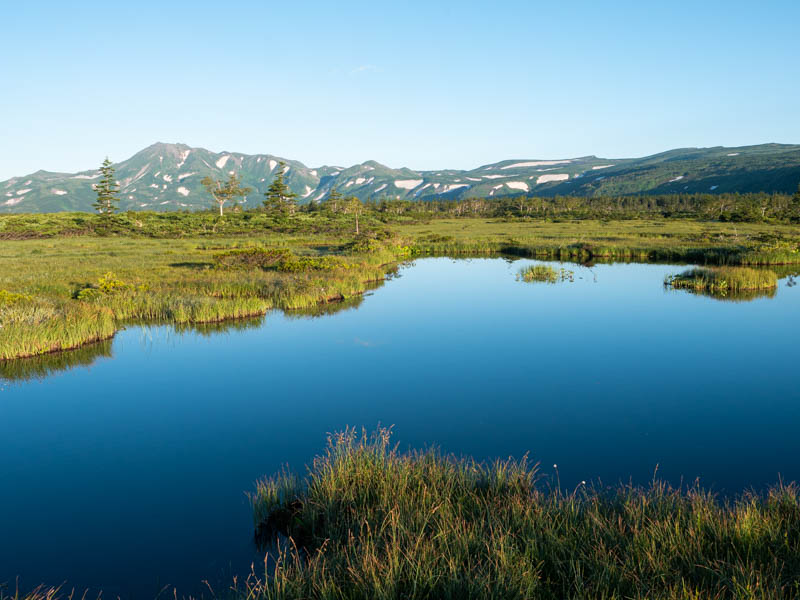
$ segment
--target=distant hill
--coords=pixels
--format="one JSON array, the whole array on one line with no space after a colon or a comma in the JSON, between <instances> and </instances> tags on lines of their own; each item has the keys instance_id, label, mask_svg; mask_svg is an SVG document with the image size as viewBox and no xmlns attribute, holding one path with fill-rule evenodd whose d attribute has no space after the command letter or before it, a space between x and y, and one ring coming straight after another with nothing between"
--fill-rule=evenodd
<instances>
[{"instance_id":1,"label":"distant hill","mask_svg":"<svg viewBox=\"0 0 800 600\"><path fill-rule=\"evenodd\" d=\"M200 182L207 175L220 179L235 171L254 192L245 200L245 206L258 206L282 159L288 164L287 181L303 202L323 200L335 185L344 195L355 195L363 200L384 198L422 200L473 197L493 197L526 194L540 196L571 195L582 196L683 193L766 192L794 192L800 181L800 145L768 144L734 148L723 147L678 149L642 158L626 159L607 159L594 156L566 159L526 159L508 160L467 171L459 170L415 171L406 168L394 169L373 161L348 167L325 166L311 169L300 162L269 155L249 155L233 152L215 153L181 144L157 143L114 165L120 186L121 209L162 211L207 208L212 205ZM95 198L92 185L100 177L97 169L76 173L59 173L42 171L0 182L0 212L90 211Z\"/></svg>"}]
</instances>

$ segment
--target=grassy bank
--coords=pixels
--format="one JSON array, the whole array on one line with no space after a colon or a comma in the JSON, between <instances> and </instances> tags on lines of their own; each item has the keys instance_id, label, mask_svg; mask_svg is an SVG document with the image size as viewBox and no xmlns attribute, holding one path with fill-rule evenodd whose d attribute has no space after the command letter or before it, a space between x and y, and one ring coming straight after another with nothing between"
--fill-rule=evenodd
<instances>
[{"instance_id":1,"label":"grassy bank","mask_svg":"<svg viewBox=\"0 0 800 600\"><path fill-rule=\"evenodd\" d=\"M344 248L327 238L301 239L276 234L257 238L231 238L167 240L120 237L76 237L4 242L0 249L0 359L30 356L76 347L112 336L117 329L132 321L183 324L207 323L259 315L272 309L303 310L357 296L383 278L403 252L386 244L367 253ZM279 248L284 259L280 264L229 264L224 257L266 248Z\"/></svg>"},{"instance_id":2,"label":"grassy bank","mask_svg":"<svg viewBox=\"0 0 800 600\"><path fill-rule=\"evenodd\" d=\"M536 469L522 460L480 464L469 460L444 457L433 451L400 455L391 445L385 429L369 437L349 431L333 436L326 452L314 461L305 480L286 474L259 483L252 499L257 536L263 543L280 536L274 569L263 577L250 578L240 596L248 598L322 598L353 599L440 598L521 598L562 599L613 598L657 599L800 598L800 494L794 486L778 486L764 496L746 495L725 504L700 489L676 490L657 482L647 489L624 487L603 491L580 487L570 494L537 485Z\"/></svg>"},{"instance_id":3,"label":"grassy bank","mask_svg":"<svg viewBox=\"0 0 800 600\"><path fill-rule=\"evenodd\" d=\"M91 214L0 215L0 360L39 355L109 338L127 322L205 323L261 315L272 309L325 312L318 306L354 297L383 279L391 264L408 256L443 255L506 255L587 262L605 260L686 262L702 265L800 264L800 231L797 226L744 223L735 224L684 220L578 221L509 220L476 218L380 221L377 213L363 216L361 236L354 236L350 215L316 212L277 219L262 213L234 213L222 219L206 213L126 213L105 221Z\"/></svg>"},{"instance_id":4,"label":"grassy bank","mask_svg":"<svg viewBox=\"0 0 800 600\"><path fill-rule=\"evenodd\" d=\"M590 220L559 221L505 221L497 219L435 219L425 223L399 224L395 228L408 242L414 255L506 254L524 257L579 262L605 261L670 262L721 265L765 265L800 264L800 227L789 225L739 224L685 220L639 220L606 222Z\"/></svg>"}]
</instances>

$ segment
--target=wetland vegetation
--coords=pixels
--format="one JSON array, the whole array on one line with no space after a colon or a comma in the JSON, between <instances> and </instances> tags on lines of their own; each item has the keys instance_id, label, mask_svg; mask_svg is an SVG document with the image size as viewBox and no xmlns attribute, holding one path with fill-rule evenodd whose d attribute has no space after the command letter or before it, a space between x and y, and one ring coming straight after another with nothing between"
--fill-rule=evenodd
<instances>
[{"instance_id":1,"label":"wetland vegetation","mask_svg":"<svg viewBox=\"0 0 800 600\"><path fill-rule=\"evenodd\" d=\"M326 452L314 460L305 479L286 473L261 481L251 496L257 538L262 544L277 543L270 575L248 579L241 598L346 598L351 599L430 598L637 598L796 598L800 592L800 494L794 485L778 485L762 495L747 494L725 502L698 487L674 488L655 480L646 488L623 486L607 489L579 485L574 490L562 490L558 481L545 481L525 458L483 463L447 456L433 450L403 454L390 444L390 430L381 429L370 435L348 430L330 437Z\"/></svg>"},{"instance_id":2,"label":"wetland vegetation","mask_svg":"<svg viewBox=\"0 0 800 600\"><path fill-rule=\"evenodd\" d=\"M759 223L660 218L601 221L590 218L537 218L524 213L508 214L513 206L498 202L488 218L477 210L455 211L453 207L469 208L471 200L457 205L435 203L414 208L403 202L366 205L354 213L344 202L338 210L324 205L313 210L232 212L222 217L212 213L132 213L92 215L79 213L0 215L0 254L0 360L43 354L109 338L128 321L203 323L261 315L272 309L303 310L357 296L387 275L396 263L410 257L432 255L506 255L577 262L606 261L653 261L732 266L790 265L800 263L800 230L791 222Z\"/></svg>"}]
</instances>

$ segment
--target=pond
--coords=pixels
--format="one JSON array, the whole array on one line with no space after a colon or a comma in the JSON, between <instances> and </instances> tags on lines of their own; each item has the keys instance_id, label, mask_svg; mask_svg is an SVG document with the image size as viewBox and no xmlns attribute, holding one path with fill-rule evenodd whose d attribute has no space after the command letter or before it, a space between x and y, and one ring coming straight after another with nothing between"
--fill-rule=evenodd
<instances>
[{"instance_id":1,"label":"pond","mask_svg":"<svg viewBox=\"0 0 800 600\"><path fill-rule=\"evenodd\" d=\"M317 317L272 313L263 319L181 331L165 326L128 327L109 342L36 362L3 364L0 385L0 581L28 589L40 583L104 592L104 597L147 598L163 593L210 595L203 579L218 591L249 572L251 563L263 573L263 558L253 546L251 516L246 496L256 479L288 466L299 471L325 446L326 433L352 426L392 425L401 449L438 445L443 451L483 459L530 454L543 473L569 490L584 480L607 486L626 481L646 485L655 475L676 484L696 481L724 495L800 478L800 397L796 372L800 326L800 290L783 278L776 293L735 303L664 288L664 276L683 270L677 266L628 264L565 267L575 274L553 285L516 280L521 267L538 263L527 260L429 258L400 268L399 276L342 310Z\"/></svg>"}]
</instances>

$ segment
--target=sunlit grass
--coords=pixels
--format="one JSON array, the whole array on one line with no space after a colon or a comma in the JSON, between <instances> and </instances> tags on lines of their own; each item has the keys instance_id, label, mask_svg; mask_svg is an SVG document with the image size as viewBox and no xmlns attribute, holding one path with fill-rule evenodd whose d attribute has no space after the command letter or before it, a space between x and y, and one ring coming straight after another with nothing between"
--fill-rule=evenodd
<instances>
[{"instance_id":1,"label":"sunlit grass","mask_svg":"<svg viewBox=\"0 0 800 600\"><path fill-rule=\"evenodd\" d=\"M774 290L778 284L777 274L769 270L738 267L725 267L705 268L690 269L679 274L669 276L665 281L665 285L677 289L686 289L696 292L724 296L768 290Z\"/></svg>"},{"instance_id":2,"label":"sunlit grass","mask_svg":"<svg viewBox=\"0 0 800 600\"><path fill-rule=\"evenodd\" d=\"M800 598L800 494L795 486L779 485L763 496L748 494L727 503L698 488L674 489L658 481L646 488L624 486L600 490L582 485L570 493L542 484L536 468L523 459L483 464L430 451L402 454L391 446L388 430L380 430L370 436L349 430L332 436L325 454L315 459L304 480L287 472L260 482L251 498L257 536L262 543L276 542L269 572L248 579L240 597L285 599L292 598L544 598L549 599L648 598Z\"/></svg>"},{"instance_id":3,"label":"sunlit grass","mask_svg":"<svg viewBox=\"0 0 800 600\"><path fill-rule=\"evenodd\" d=\"M0 354L0 360L35 355L75 347L111 336L128 321L149 321L179 324L206 323L262 315L271 309L298 310L355 297L382 280L398 258L391 249L362 254L313 257L314 246L306 240L294 241L283 236L258 239L259 246L292 244L298 253L279 270L258 267L228 268L223 265L215 266L215 257L242 240L216 239L213 245L192 240L159 240L91 237L5 242L0 250Z\"/></svg>"},{"instance_id":4,"label":"sunlit grass","mask_svg":"<svg viewBox=\"0 0 800 600\"><path fill-rule=\"evenodd\" d=\"M538 282L553 284L565 281L574 281L574 272L566 269L556 269L548 265L531 265L520 269L517 278L522 281L527 283Z\"/></svg>"}]
</instances>

